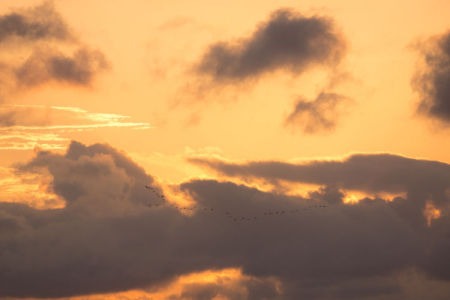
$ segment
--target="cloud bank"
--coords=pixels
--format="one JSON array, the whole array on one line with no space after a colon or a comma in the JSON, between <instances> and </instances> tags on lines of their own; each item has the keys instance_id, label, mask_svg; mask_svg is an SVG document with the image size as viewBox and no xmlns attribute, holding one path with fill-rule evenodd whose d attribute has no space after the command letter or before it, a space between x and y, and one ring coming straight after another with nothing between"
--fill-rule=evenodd
<instances>
[{"instance_id":1,"label":"cloud bank","mask_svg":"<svg viewBox=\"0 0 450 300\"><path fill-rule=\"evenodd\" d=\"M315 161L297 164L273 161L251 162L242 164L230 163L218 160L211 160L199 158L190 158L190 162L208 167L224 175L245 178L260 178L270 182L285 181L297 183L304 183L335 187L346 190L360 191L372 194L385 193L407 193L407 198L411 201L405 213L412 214L410 220L424 222L423 213L427 201L431 200L441 209L447 210L450 193L450 168L448 164L432 161L413 159L387 154L357 154L349 157L342 161Z\"/></svg>"},{"instance_id":2,"label":"cloud bank","mask_svg":"<svg viewBox=\"0 0 450 300\"><path fill-rule=\"evenodd\" d=\"M345 187L391 190L408 188L408 197L395 199L390 206L380 198L365 199L354 205L346 205L340 201L341 193L332 189L323 189L308 198L266 192L233 183L214 180L194 180L180 184L180 189L191 196L198 207L212 207L214 211L193 210L191 215L184 214L172 205L148 205L159 199L143 187L147 184L162 193L152 177L125 155L109 146L100 144L88 146L73 141L65 154L41 151L28 163L16 167L19 172L48 173L53 179L48 188L63 199L67 205L64 209L38 210L16 203L0 203L0 223L5 224L0 232L0 297L57 297L119 291L160 285L180 275L212 269L240 268L247 279L242 283L254 299L339 299L381 297L388 299L404 299L407 292L395 277L405 272L415 272L444 281L440 289L444 289L450 277L450 266L446 258L450 248L450 220L445 212L428 226L423 222L423 214L410 214L422 201L422 191L429 191L436 206L444 211L449 199L440 192L448 186L449 166L438 162L414 160L385 155L375 156L356 156L344 162L313 162L304 166L270 164L272 176L306 180ZM225 295L234 300L232 293L219 286L190 286L183 291L185 298ZM250 292L269 277L280 283L281 287L266 285L266 289ZM250 221L236 222L227 217L227 211L237 216L258 216ZM328 203L324 209L307 209L311 204ZM271 216L263 215L268 209L287 212ZM267 166L245 171L263 174ZM237 166L233 171L236 175L241 167Z\"/></svg>"}]
</instances>

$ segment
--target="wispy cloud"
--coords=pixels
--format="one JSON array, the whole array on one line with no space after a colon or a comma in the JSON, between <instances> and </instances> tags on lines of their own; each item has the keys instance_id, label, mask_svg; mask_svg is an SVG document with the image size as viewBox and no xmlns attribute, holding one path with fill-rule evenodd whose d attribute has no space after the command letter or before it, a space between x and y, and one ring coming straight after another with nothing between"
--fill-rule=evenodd
<instances>
[{"instance_id":1,"label":"wispy cloud","mask_svg":"<svg viewBox=\"0 0 450 300\"><path fill-rule=\"evenodd\" d=\"M66 134L72 132L78 132L106 128L149 129L153 127L148 123L142 122L129 122L130 116L111 113L92 113L77 107L52 106L32 105L6 105L0 107L0 150L29 150L38 147L42 149L60 149L65 148L70 139Z\"/></svg>"},{"instance_id":2,"label":"wispy cloud","mask_svg":"<svg viewBox=\"0 0 450 300\"><path fill-rule=\"evenodd\" d=\"M350 103L352 101L347 97L335 93L321 92L314 100L308 101L301 97L298 99L294 109L285 121L285 125L288 126L299 127L304 133L309 134L329 132L335 129L341 115L344 106Z\"/></svg>"}]
</instances>

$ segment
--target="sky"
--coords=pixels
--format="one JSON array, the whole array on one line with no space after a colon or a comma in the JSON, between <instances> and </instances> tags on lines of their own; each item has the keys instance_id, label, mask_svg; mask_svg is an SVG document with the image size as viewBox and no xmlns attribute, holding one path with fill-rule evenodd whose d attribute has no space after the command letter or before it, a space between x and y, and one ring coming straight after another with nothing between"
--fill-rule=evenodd
<instances>
[{"instance_id":1,"label":"sky","mask_svg":"<svg viewBox=\"0 0 450 300\"><path fill-rule=\"evenodd\" d=\"M1 0L0 13L0 299L217 299L449 299L450 283L450 4L448 0L358 1L354 0L252 1L38 0Z\"/></svg>"}]
</instances>

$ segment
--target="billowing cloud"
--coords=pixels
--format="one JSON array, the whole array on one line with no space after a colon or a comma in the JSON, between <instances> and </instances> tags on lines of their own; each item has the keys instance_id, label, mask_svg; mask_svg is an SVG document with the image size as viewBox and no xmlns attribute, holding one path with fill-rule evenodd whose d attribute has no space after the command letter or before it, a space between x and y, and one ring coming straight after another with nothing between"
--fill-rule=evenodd
<instances>
[{"instance_id":1,"label":"billowing cloud","mask_svg":"<svg viewBox=\"0 0 450 300\"><path fill-rule=\"evenodd\" d=\"M420 101L418 111L422 113L450 124L450 31L425 42L419 46L424 59L424 66L418 70L412 82L413 86L420 94Z\"/></svg>"},{"instance_id":2,"label":"billowing cloud","mask_svg":"<svg viewBox=\"0 0 450 300\"><path fill-rule=\"evenodd\" d=\"M210 46L194 70L199 74L209 76L213 81L222 83L233 82L256 78L267 73L279 70L284 70L298 75L314 65L334 66L340 61L345 51L345 43L330 19L317 16L307 17L287 8L273 12L268 21L260 24L250 37L231 42L219 42Z\"/></svg>"},{"instance_id":3,"label":"billowing cloud","mask_svg":"<svg viewBox=\"0 0 450 300\"><path fill-rule=\"evenodd\" d=\"M40 5L33 8L15 12L13 12L0 16L0 43L1 43L15 37L25 40L35 41L47 39L64 40L68 40L74 38L67 25L59 14L54 9L52 2L48 1Z\"/></svg>"},{"instance_id":4,"label":"billowing cloud","mask_svg":"<svg viewBox=\"0 0 450 300\"><path fill-rule=\"evenodd\" d=\"M312 102L304 99L305 98L300 98L295 105L293 112L286 119L285 124L291 126L300 128L304 133L311 134L321 132L327 132L333 130L336 126L343 106L349 102L347 97L334 93L321 92Z\"/></svg>"},{"instance_id":5,"label":"billowing cloud","mask_svg":"<svg viewBox=\"0 0 450 300\"><path fill-rule=\"evenodd\" d=\"M325 202L317 195L334 194L333 190L322 190L312 199L266 192L229 182L210 180L195 180L181 184L180 189L191 196L197 207L188 214L166 201L157 206L152 204L162 200L156 195L163 193L149 174L122 153L106 145L96 144L89 147L74 141L65 154L40 152L29 162L18 167L18 172L48 173L52 178L49 189L66 201L63 209L37 210L18 203L0 203L0 224L5 224L0 232L0 297L56 297L118 291L160 285L180 275L212 269L239 268L250 279L243 283L250 299L298 299L304 297L311 299L343 299L381 296L402 299L407 291L394 277L403 272L418 272L447 282L450 278L450 266L445 258L449 250L449 217L443 215L429 226L411 219L424 217L403 213L417 205L415 197L396 198L390 206L380 198L364 199L355 205L346 205L341 201ZM425 172L414 176L430 177L421 186L434 182L439 186L436 174L447 173L448 166L435 162L418 161L388 157L380 157L397 163L393 167L368 158L363 165L350 167L344 161L331 172L328 167L339 162L323 162L322 168L328 170L324 175L318 169L312 174L324 184L342 177L344 186L352 175L364 186L391 186L379 177L395 178L399 175L405 177L392 181L400 185L415 182L413 173L418 170ZM182 292L187 299L199 296L220 295L233 299L233 293L222 286L186 286ZM366 168L376 173L365 179L360 172ZM267 279L276 280L264 289L257 288ZM157 193L148 192L144 185L150 185ZM312 210L311 205L328 204ZM442 209L447 200L436 205ZM267 216L266 211L278 212Z\"/></svg>"},{"instance_id":6,"label":"billowing cloud","mask_svg":"<svg viewBox=\"0 0 450 300\"><path fill-rule=\"evenodd\" d=\"M86 48L80 48L70 57L56 51L36 51L17 69L16 73L17 81L20 86L33 86L45 83L52 80L60 82L83 86L90 86L95 75L100 72L105 70L110 66L102 52L90 50Z\"/></svg>"}]
</instances>

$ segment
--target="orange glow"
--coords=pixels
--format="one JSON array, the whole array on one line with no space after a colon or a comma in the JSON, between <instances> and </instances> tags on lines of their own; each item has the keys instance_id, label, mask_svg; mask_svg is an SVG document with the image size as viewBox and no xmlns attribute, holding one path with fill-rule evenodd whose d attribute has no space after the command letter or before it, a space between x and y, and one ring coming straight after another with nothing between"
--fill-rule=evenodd
<instances>
[{"instance_id":1,"label":"orange glow","mask_svg":"<svg viewBox=\"0 0 450 300\"><path fill-rule=\"evenodd\" d=\"M424 215L426 218L427 222L427 226L430 227L431 225L432 220L438 219L441 215L441 211L435 207L432 201L428 201L426 204L424 211Z\"/></svg>"},{"instance_id":2,"label":"orange glow","mask_svg":"<svg viewBox=\"0 0 450 300\"><path fill-rule=\"evenodd\" d=\"M15 174L14 171L8 168L0 168L0 202L11 202L27 204L31 207L38 209L54 209L63 208L66 202L57 195L50 192L48 188L51 178L45 175L23 174L19 175Z\"/></svg>"},{"instance_id":3,"label":"orange glow","mask_svg":"<svg viewBox=\"0 0 450 300\"><path fill-rule=\"evenodd\" d=\"M237 285L240 280L251 278L250 277L242 274L241 270L232 268L219 270L209 270L202 272L188 274L179 277L172 282L158 287L145 288L140 290L134 290L117 293L94 295L75 297L70 298L74 300L97 300L106 299L110 300L119 299L147 299L162 300L166 299L170 296L180 297L184 287L193 284L210 284L212 283L226 286L229 285L239 289ZM214 298L216 300L225 299L227 298L218 297ZM245 292L243 289L241 292L243 296L245 296Z\"/></svg>"},{"instance_id":4,"label":"orange glow","mask_svg":"<svg viewBox=\"0 0 450 300\"><path fill-rule=\"evenodd\" d=\"M343 200L344 203L350 205L356 204L362 199L366 197L367 197L367 195L361 192L357 192L354 191L350 192L345 193L345 196Z\"/></svg>"},{"instance_id":5,"label":"orange glow","mask_svg":"<svg viewBox=\"0 0 450 300\"><path fill-rule=\"evenodd\" d=\"M343 194L344 192L345 196L343 200L344 203L349 205L356 204L361 200L367 198L377 198L382 199L387 202L391 202L397 197L407 198L406 197L406 193L386 193L388 192L381 193L379 192L374 194L366 193L359 191L354 191L350 190L346 191L344 189Z\"/></svg>"}]
</instances>

